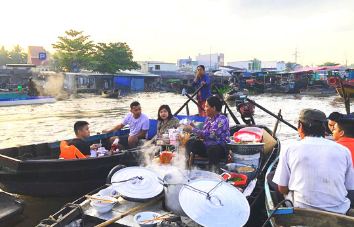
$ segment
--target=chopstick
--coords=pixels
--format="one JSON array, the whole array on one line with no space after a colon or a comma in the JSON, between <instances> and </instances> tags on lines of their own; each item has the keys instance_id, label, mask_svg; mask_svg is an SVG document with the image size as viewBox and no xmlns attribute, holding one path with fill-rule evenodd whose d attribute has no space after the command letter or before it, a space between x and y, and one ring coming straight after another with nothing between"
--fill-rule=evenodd
<instances>
[{"instance_id":1,"label":"chopstick","mask_svg":"<svg viewBox=\"0 0 354 227\"><path fill-rule=\"evenodd\" d=\"M103 201L106 202L114 203L116 201L110 200L97 198L87 195L84 196L87 198Z\"/></svg>"},{"instance_id":2,"label":"chopstick","mask_svg":"<svg viewBox=\"0 0 354 227\"><path fill-rule=\"evenodd\" d=\"M163 217L172 213L173 212L169 212L164 214L160 216L159 216L154 219L147 220L141 221L139 221L144 223L142 224L145 224L152 221L158 220L162 220L171 218L173 217L169 217L161 219L161 217Z\"/></svg>"}]
</instances>

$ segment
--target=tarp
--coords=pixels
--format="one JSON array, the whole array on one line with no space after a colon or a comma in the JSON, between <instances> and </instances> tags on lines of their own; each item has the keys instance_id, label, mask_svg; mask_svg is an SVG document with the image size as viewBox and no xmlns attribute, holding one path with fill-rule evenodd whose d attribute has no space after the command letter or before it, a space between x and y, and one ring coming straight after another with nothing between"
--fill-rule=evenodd
<instances>
[{"instance_id":1,"label":"tarp","mask_svg":"<svg viewBox=\"0 0 354 227\"><path fill-rule=\"evenodd\" d=\"M144 78L140 78L134 77L135 78L131 78L131 90L134 91L139 91L144 90Z\"/></svg>"},{"instance_id":2,"label":"tarp","mask_svg":"<svg viewBox=\"0 0 354 227\"><path fill-rule=\"evenodd\" d=\"M290 73L298 73L312 71L328 70L334 69L332 70L337 69L339 69L343 67L339 65L340 66L331 66L317 67L313 67L301 68L301 69L289 72Z\"/></svg>"},{"instance_id":3,"label":"tarp","mask_svg":"<svg viewBox=\"0 0 354 227\"><path fill-rule=\"evenodd\" d=\"M131 78L129 77L114 77L114 83L117 84L126 86L130 87L131 85Z\"/></svg>"}]
</instances>

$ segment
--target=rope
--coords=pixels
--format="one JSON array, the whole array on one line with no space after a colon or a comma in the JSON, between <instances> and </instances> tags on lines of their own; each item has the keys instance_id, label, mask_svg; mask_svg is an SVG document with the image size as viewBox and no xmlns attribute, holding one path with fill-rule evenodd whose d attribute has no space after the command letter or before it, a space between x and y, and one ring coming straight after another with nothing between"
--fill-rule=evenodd
<instances>
[{"instance_id":1,"label":"rope","mask_svg":"<svg viewBox=\"0 0 354 227\"><path fill-rule=\"evenodd\" d=\"M145 179L141 176L134 176L136 177L129 178L129 179L116 182L111 182L112 184L115 183L122 183L137 179L140 180L141 180Z\"/></svg>"},{"instance_id":2,"label":"rope","mask_svg":"<svg viewBox=\"0 0 354 227\"><path fill-rule=\"evenodd\" d=\"M292 201L286 199L282 201L281 201L275 208L274 210L268 218L264 223L262 226L262 227L266 227L267 224L273 216L273 215L278 209L278 208L286 202L292 203L291 204L291 206L294 207Z\"/></svg>"}]
</instances>

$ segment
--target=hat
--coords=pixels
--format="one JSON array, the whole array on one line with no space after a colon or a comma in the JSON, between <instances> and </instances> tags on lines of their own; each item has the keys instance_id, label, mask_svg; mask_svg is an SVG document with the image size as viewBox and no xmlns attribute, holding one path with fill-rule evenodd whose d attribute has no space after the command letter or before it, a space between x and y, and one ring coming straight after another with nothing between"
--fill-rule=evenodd
<instances>
[{"instance_id":1,"label":"hat","mask_svg":"<svg viewBox=\"0 0 354 227\"><path fill-rule=\"evenodd\" d=\"M307 125L311 126L315 125L319 125L327 121L325 113L321 111L316 109L312 109L308 108L309 109L305 109L301 110L299 117L296 121L295 119L295 123L299 122L299 121L306 124Z\"/></svg>"}]
</instances>

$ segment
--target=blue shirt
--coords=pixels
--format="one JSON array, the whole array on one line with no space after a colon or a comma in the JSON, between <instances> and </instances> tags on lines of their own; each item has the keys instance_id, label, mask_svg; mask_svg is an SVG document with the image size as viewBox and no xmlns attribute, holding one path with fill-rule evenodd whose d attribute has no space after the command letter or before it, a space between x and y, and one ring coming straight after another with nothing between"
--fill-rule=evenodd
<instances>
[{"instance_id":1,"label":"blue shirt","mask_svg":"<svg viewBox=\"0 0 354 227\"><path fill-rule=\"evenodd\" d=\"M206 86L205 84L201 90L200 90L202 101L207 101L205 100L211 96L210 87L210 79L208 75L204 74L201 79L199 77L195 83L193 79L193 83L192 81L191 86L194 86L197 90L201 85L201 83L202 81L206 82Z\"/></svg>"}]
</instances>

